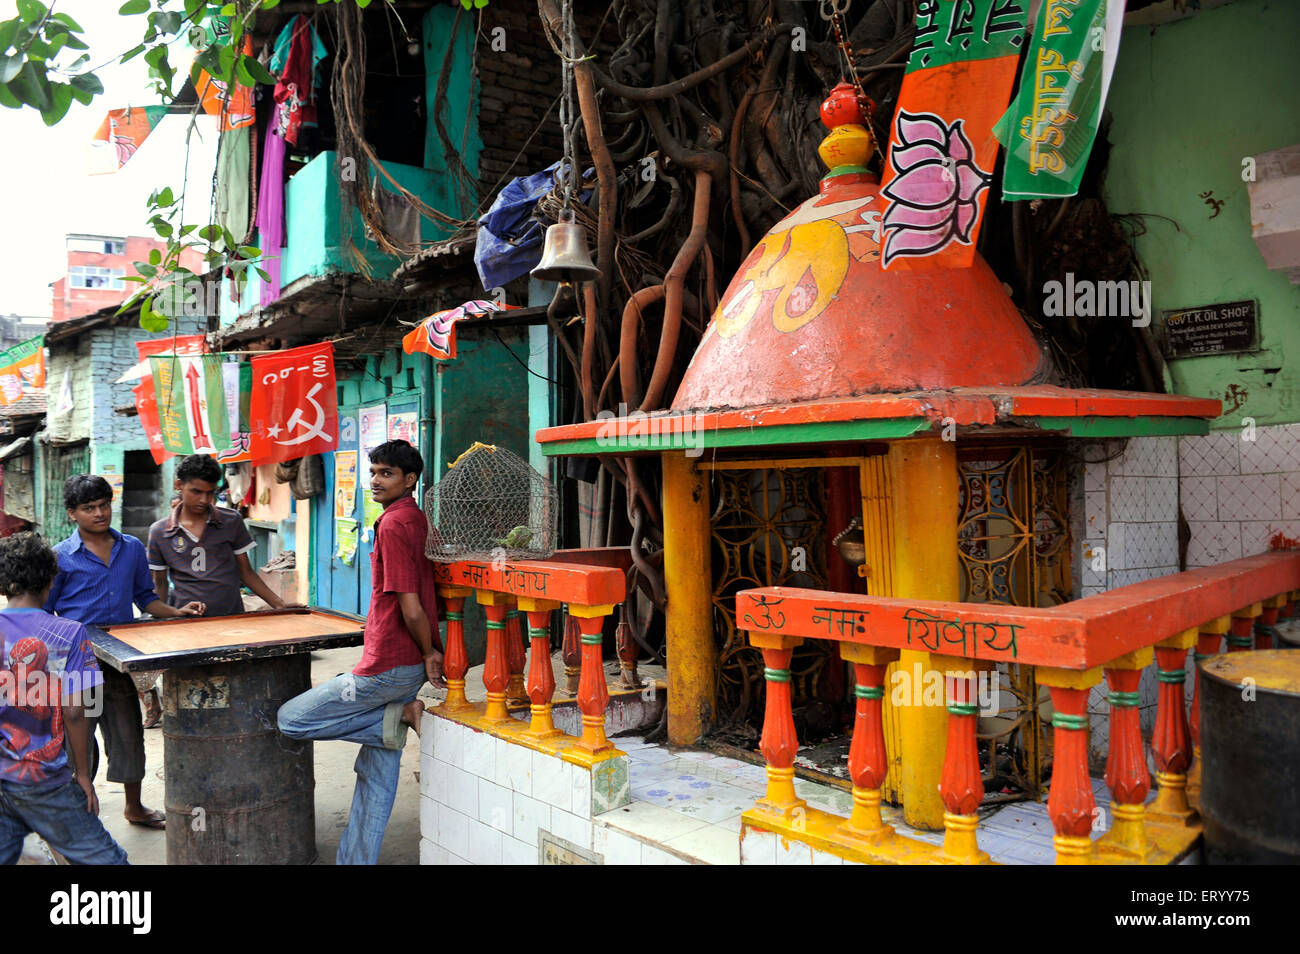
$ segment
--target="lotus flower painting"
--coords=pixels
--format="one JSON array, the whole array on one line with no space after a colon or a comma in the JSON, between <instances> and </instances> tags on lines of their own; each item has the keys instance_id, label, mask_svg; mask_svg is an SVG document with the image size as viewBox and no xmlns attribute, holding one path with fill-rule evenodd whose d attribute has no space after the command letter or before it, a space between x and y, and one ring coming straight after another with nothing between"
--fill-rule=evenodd
<instances>
[{"instance_id":1,"label":"lotus flower painting","mask_svg":"<svg viewBox=\"0 0 1300 954\"><path fill-rule=\"evenodd\" d=\"M973 263L978 232L999 147L992 130L1010 98L1021 47L1025 43L1026 4L1009 0L964 0L960 3L921 2L916 5L916 34L893 119L881 190L887 203L882 220L881 268L923 269L968 267Z\"/></svg>"},{"instance_id":2,"label":"lotus flower painting","mask_svg":"<svg viewBox=\"0 0 1300 954\"><path fill-rule=\"evenodd\" d=\"M979 216L981 195L993 176L975 164L973 149L962 128L961 118L949 125L940 117L930 113L912 114L900 109L895 122L895 144L888 157L894 176L882 192L891 200L882 222L885 238L882 259L886 267L899 256L919 256L935 254L954 242L971 246L973 228Z\"/></svg>"}]
</instances>

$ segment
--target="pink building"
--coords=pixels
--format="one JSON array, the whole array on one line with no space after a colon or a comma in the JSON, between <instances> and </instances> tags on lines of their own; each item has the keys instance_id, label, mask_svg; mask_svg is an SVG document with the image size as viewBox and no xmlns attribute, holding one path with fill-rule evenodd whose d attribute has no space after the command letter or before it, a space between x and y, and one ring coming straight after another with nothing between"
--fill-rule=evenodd
<instances>
[{"instance_id":1,"label":"pink building","mask_svg":"<svg viewBox=\"0 0 1300 954\"><path fill-rule=\"evenodd\" d=\"M69 234L66 239L67 257L67 270L64 276L52 283L52 322L58 322L92 313L104 307L124 300L137 290L136 283L125 281L125 276L137 274L134 262L147 261L150 250L163 250L163 243L155 239L136 236L123 237L87 234ZM202 256L192 252L183 256L186 266L201 273Z\"/></svg>"}]
</instances>

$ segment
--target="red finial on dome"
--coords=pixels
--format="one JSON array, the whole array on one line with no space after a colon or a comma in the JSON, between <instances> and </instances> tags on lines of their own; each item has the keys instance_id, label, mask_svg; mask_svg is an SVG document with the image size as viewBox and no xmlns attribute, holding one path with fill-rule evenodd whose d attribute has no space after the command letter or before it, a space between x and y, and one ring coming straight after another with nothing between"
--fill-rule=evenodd
<instances>
[{"instance_id":1,"label":"red finial on dome","mask_svg":"<svg viewBox=\"0 0 1300 954\"><path fill-rule=\"evenodd\" d=\"M842 81L831 90L826 100L821 104L820 113L823 124L829 129L833 130L838 127L851 124L860 125L865 124L865 120L856 90L847 81Z\"/></svg>"}]
</instances>

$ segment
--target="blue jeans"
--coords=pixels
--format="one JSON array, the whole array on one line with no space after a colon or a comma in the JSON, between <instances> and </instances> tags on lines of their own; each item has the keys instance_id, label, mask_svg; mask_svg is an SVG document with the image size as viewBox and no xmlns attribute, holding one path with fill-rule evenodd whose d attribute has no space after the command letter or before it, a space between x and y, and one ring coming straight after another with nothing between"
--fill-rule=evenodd
<instances>
[{"instance_id":1,"label":"blue jeans","mask_svg":"<svg viewBox=\"0 0 1300 954\"><path fill-rule=\"evenodd\" d=\"M35 832L73 864L98 865L127 865L127 855L107 831L98 817L87 812L86 796L80 785L71 780L64 783L32 785L0 781L0 864L13 865L20 856L24 839L29 832Z\"/></svg>"},{"instance_id":2,"label":"blue jeans","mask_svg":"<svg viewBox=\"0 0 1300 954\"><path fill-rule=\"evenodd\" d=\"M413 700L426 679L423 665L400 666L373 676L342 674L286 702L278 712L278 727L284 735L296 739L352 741L361 745L354 767L357 778L349 819L343 832L336 857L336 864L376 864L400 777L400 759L408 727L399 720L404 706Z\"/></svg>"}]
</instances>

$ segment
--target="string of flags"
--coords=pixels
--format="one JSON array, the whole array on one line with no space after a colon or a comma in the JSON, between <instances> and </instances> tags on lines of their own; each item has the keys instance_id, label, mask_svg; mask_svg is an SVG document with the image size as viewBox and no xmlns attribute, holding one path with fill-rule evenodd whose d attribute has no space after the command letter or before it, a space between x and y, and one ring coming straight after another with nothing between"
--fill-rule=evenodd
<instances>
[{"instance_id":1,"label":"string of flags","mask_svg":"<svg viewBox=\"0 0 1300 954\"><path fill-rule=\"evenodd\" d=\"M137 343L142 363L148 361L149 371L135 388L136 405L156 462L171 456L197 453L214 455L221 463L277 463L338 449L337 387L332 343L324 343L252 356L251 361L225 361L226 355L207 353L205 336L194 336Z\"/></svg>"},{"instance_id":2,"label":"string of flags","mask_svg":"<svg viewBox=\"0 0 1300 954\"><path fill-rule=\"evenodd\" d=\"M1017 66L1026 43L1028 0L919 0L913 46L889 131L889 146L882 177L882 268L915 269L971 266L1001 142L1007 148L1002 197L1008 201L1076 195L1097 131L1117 56L1125 6L1122 0L1041 0L1015 96L1011 98Z\"/></svg>"}]
</instances>

